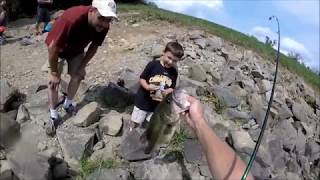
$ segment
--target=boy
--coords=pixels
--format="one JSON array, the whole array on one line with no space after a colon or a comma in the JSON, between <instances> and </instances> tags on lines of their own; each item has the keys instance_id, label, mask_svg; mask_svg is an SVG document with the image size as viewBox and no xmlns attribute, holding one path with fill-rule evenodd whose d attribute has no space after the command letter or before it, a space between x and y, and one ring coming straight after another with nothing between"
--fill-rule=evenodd
<instances>
[{"instance_id":1,"label":"boy","mask_svg":"<svg viewBox=\"0 0 320 180\"><path fill-rule=\"evenodd\" d=\"M152 114L156 107L161 101L164 96L172 92L175 87L178 74L176 67L176 63L181 60L184 53L182 46L177 42L169 42L166 46L162 56L161 55L160 61L154 60L148 63L141 75L139 80L140 86L135 98L135 105L132 114L130 126L130 131L135 128L142 124L144 120L150 121Z\"/></svg>"}]
</instances>

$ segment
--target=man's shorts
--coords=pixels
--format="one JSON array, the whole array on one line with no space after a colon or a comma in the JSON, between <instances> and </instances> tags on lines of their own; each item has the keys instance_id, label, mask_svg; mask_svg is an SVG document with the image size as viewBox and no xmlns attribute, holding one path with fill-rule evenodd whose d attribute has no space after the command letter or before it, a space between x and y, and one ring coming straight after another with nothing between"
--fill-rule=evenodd
<instances>
[{"instance_id":1,"label":"man's shorts","mask_svg":"<svg viewBox=\"0 0 320 180\"><path fill-rule=\"evenodd\" d=\"M37 23L39 23L43 22L48 23L50 20L50 14L48 8L43 8L38 6L37 9L37 19L36 17Z\"/></svg>"},{"instance_id":2,"label":"man's shorts","mask_svg":"<svg viewBox=\"0 0 320 180\"><path fill-rule=\"evenodd\" d=\"M63 71L64 62L66 61L68 65L68 74L72 77L76 77L76 76L81 78L81 80L83 80L86 74L85 67L81 67L84 58L84 54L82 53L70 59L63 59L59 58L58 67L58 74L61 74ZM50 66L49 69L49 73L51 73L52 72Z\"/></svg>"},{"instance_id":3,"label":"man's shorts","mask_svg":"<svg viewBox=\"0 0 320 180\"><path fill-rule=\"evenodd\" d=\"M153 112L150 112L142 110L135 106L134 107L131 117L131 120L136 123L141 124L142 124L144 120L147 120L149 122L152 116Z\"/></svg>"}]
</instances>

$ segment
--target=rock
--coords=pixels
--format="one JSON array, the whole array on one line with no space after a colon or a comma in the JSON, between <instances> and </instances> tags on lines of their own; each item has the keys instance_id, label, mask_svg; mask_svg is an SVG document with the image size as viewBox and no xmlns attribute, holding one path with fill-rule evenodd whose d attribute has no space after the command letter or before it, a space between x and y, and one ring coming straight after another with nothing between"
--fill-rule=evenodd
<instances>
[{"instance_id":1,"label":"rock","mask_svg":"<svg viewBox=\"0 0 320 180\"><path fill-rule=\"evenodd\" d=\"M13 173L20 179L27 180L50 180L52 179L52 175L48 158L43 156L32 153L30 153L26 154L25 152L21 152L19 153L15 153L13 157L12 155L9 159L12 169Z\"/></svg>"},{"instance_id":2,"label":"rock","mask_svg":"<svg viewBox=\"0 0 320 180\"><path fill-rule=\"evenodd\" d=\"M201 165L199 166L200 170L200 174L203 176L208 177L212 177L211 173L209 169L208 165Z\"/></svg>"},{"instance_id":3,"label":"rock","mask_svg":"<svg viewBox=\"0 0 320 180\"><path fill-rule=\"evenodd\" d=\"M251 70L251 74L254 78L263 79L264 79L264 77L261 71L257 70L253 70L252 72Z\"/></svg>"},{"instance_id":4,"label":"rock","mask_svg":"<svg viewBox=\"0 0 320 180\"><path fill-rule=\"evenodd\" d=\"M129 92L135 94L138 90L140 86L139 83L139 76L132 70L127 68L121 72L118 79L120 79L117 81L123 81L124 85L125 88L129 90Z\"/></svg>"},{"instance_id":5,"label":"rock","mask_svg":"<svg viewBox=\"0 0 320 180\"><path fill-rule=\"evenodd\" d=\"M284 119L288 119L292 117L293 115L290 109L284 104L283 105L282 104L278 110L278 116L281 120Z\"/></svg>"},{"instance_id":6,"label":"rock","mask_svg":"<svg viewBox=\"0 0 320 180\"><path fill-rule=\"evenodd\" d=\"M301 155L305 154L306 146L306 138L304 134L301 129L300 127L298 130L296 141L295 139L296 145L296 152Z\"/></svg>"},{"instance_id":7,"label":"rock","mask_svg":"<svg viewBox=\"0 0 320 180\"><path fill-rule=\"evenodd\" d=\"M134 177L137 179L171 179L174 177L175 180L182 180L183 178L182 173L182 169L177 162L169 163L158 163L157 164L155 160L148 160L138 164L134 169Z\"/></svg>"},{"instance_id":8,"label":"rock","mask_svg":"<svg viewBox=\"0 0 320 180\"><path fill-rule=\"evenodd\" d=\"M101 112L100 108L98 107L98 103L96 102L92 102L86 105L77 112L76 116L72 118L73 125L81 127L86 127L96 122L97 122L99 116Z\"/></svg>"},{"instance_id":9,"label":"rock","mask_svg":"<svg viewBox=\"0 0 320 180\"><path fill-rule=\"evenodd\" d=\"M189 77L194 80L202 82L206 80L206 72L202 67L202 66L198 64L194 64L190 66L189 69Z\"/></svg>"},{"instance_id":10,"label":"rock","mask_svg":"<svg viewBox=\"0 0 320 180\"><path fill-rule=\"evenodd\" d=\"M263 122L265 118L266 112L266 111L262 104L258 104L258 103L256 104L250 107L252 107L251 113L250 113L252 118L253 117L256 121L260 128L261 127L262 127ZM268 122L271 122L272 120L271 116L268 117Z\"/></svg>"},{"instance_id":11,"label":"rock","mask_svg":"<svg viewBox=\"0 0 320 180\"><path fill-rule=\"evenodd\" d=\"M257 142L259 135L261 131L261 129L259 128L255 129L251 129L248 131L251 138L254 142Z\"/></svg>"},{"instance_id":12,"label":"rock","mask_svg":"<svg viewBox=\"0 0 320 180\"><path fill-rule=\"evenodd\" d=\"M53 167L53 178L55 179L59 179L68 178L70 176L69 173L69 168L67 163L65 162L61 162L63 163L58 164Z\"/></svg>"},{"instance_id":13,"label":"rock","mask_svg":"<svg viewBox=\"0 0 320 180\"><path fill-rule=\"evenodd\" d=\"M134 100L134 94L131 93L126 89L115 84L111 82L110 82L108 86L102 90L101 95L102 99L103 97L104 104L108 107L114 108L120 111L133 104Z\"/></svg>"},{"instance_id":14,"label":"rock","mask_svg":"<svg viewBox=\"0 0 320 180\"><path fill-rule=\"evenodd\" d=\"M158 43L156 43L152 46L152 50L151 55L153 57L157 57L155 58L162 56L163 52L165 48L164 46Z\"/></svg>"},{"instance_id":15,"label":"rock","mask_svg":"<svg viewBox=\"0 0 320 180\"><path fill-rule=\"evenodd\" d=\"M223 125L219 123L216 123L212 128L215 133L216 133L219 138L223 140L227 138L229 136L229 132L228 128Z\"/></svg>"},{"instance_id":16,"label":"rock","mask_svg":"<svg viewBox=\"0 0 320 180\"><path fill-rule=\"evenodd\" d=\"M18 112L17 114L16 121L20 124L30 119L30 116L28 110L25 106L25 104L24 106L23 104L19 106Z\"/></svg>"},{"instance_id":17,"label":"rock","mask_svg":"<svg viewBox=\"0 0 320 180\"><path fill-rule=\"evenodd\" d=\"M116 111L112 110L107 114L102 117L99 122L99 127L102 133L103 132L105 134L115 136L120 132L123 124L122 115Z\"/></svg>"},{"instance_id":18,"label":"rock","mask_svg":"<svg viewBox=\"0 0 320 180\"><path fill-rule=\"evenodd\" d=\"M96 170L85 179L88 180L105 180L106 178L111 180L128 180L130 179L130 175L128 171L120 168L115 168L117 169L98 169Z\"/></svg>"},{"instance_id":19,"label":"rock","mask_svg":"<svg viewBox=\"0 0 320 180\"><path fill-rule=\"evenodd\" d=\"M184 152L184 156L187 162L192 163L197 163L201 162L202 158L202 149L200 143L194 140L187 139L183 144L184 146L183 150Z\"/></svg>"},{"instance_id":20,"label":"rock","mask_svg":"<svg viewBox=\"0 0 320 180\"><path fill-rule=\"evenodd\" d=\"M265 93L271 90L272 88L272 83L271 85L270 81L262 79L263 80L259 79L257 81L258 88L259 86L260 93Z\"/></svg>"},{"instance_id":21,"label":"rock","mask_svg":"<svg viewBox=\"0 0 320 180\"><path fill-rule=\"evenodd\" d=\"M0 113L0 145L7 148L13 144L15 144L14 143L20 135L20 126L15 120L16 115L17 111L16 110L5 113Z\"/></svg>"},{"instance_id":22,"label":"rock","mask_svg":"<svg viewBox=\"0 0 320 180\"><path fill-rule=\"evenodd\" d=\"M310 123L308 122L312 121L310 117L313 117L312 112L310 112L310 108L308 107L304 104L300 104L295 102L294 104L293 102L292 109L293 115L296 116L294 117L300 121ZM319 117L318 118L319 120Z\"/></svg>"},{"instance_id":23,"label":"rock","mask_svg":"<svg viewBox=\"0 0 320 180\"><path fill-rule=\"evenodd\" d=\"M48 148L48 147L46 143L47 142L39 142L37 146L38 151L41 151L39 152L44 151Z\"/></svg>"},{"instance_id":24,"label":"rock","mask_svg":"<svg viewBox=\"0 0 320 180\"><path fill-rule=\"evenodd\" d=\"M213 91L215 95L219 98L220 102L222 102L228 107L234 108L238 106L239 106L240 102L238 98L232 95L231 91L229 89L220 87L218 86L217 86L213 88Z\"/></svg>"},{"instance_id":25,"label":"rock","mask_svg":"<svg viewBox=\"0 0 320 180\"><path fill-rule=\"evenodd\" d=\"M221 84L224 86L228 86L236 81L236 72L235 70L225 69L222 73L222 77Z\"/></svg>"},{"instance_id":26,"label":"rock","mask_svg":"<svg viewBox=\"0 0 320 180\"><path fill-rule=\"evenodd\" d=\"M0 150L0 160L5 160L6 158L6 152L4 150Z\"/></svg>"},{"instance_id":27,"label":"rock","mask_svg":"<svg viewBox=\"0 0 320 180\"><path fill-rule=\"evenodd\" d=\"M8 161L0 160L0 179L3 180L18 180L14 175L11 168L10 163Z\"/></svg>"},{"instance_id":28,"label":"rock","mask_svg":"<svg viewBox=\"0 0 320 180\"><path fill-rule=\"evenodd\" d=\"M231 137L233 142L233 146L237 152L243 152L245 148L254 148L255 144L251 139L249 133L245 131L231 131Z\"/></svg>"},{"instance_id":29,"label":"rock","mask_svg":"<svg viewBox=\"0 0 320 180\"><path fill-rule=\"evenodd\" d=\"M247 92L246 90L242 88L238 85L234 84L233 84L227 88L231 91L231 93L237 97L246 97L248 93Z\"/></svg>"},{"instance_id":30,"label":"rock","mask_svg":"<svg viewBox=\"0 0 320 180\"><path fill-rule=\"evenodd\" d=\"M266 168L261 166L260 163L256 162L254 163L253 164L253 165L251 169L251 172L255 179L259 179L257 180L264 179L269 179L272 173L271 170L271 168Z\"/></svg>"},{"instance_id":31,"label":"rock","mask_svg":"<svg viewBox=\"0 0 320 180\"><path fill-rule=\"evenodd\" d=\"M291 172L287 172L285 176L287 178L285 179L292 180L300 180L301 178L298 174Z\"/></svg>"},{"instance_id":32,"label":"rock","mask_svg":"<svg viewBox=\"0 0 320 180\"><path fill-rule=\"evenodd\" d=\"M202 38L198 39L196 39L195 38L194 43L199 46L200 49L205 49L207 47L207 43L206 39Z\"/></svg>"},{"instance_id":33,"label":"rock","mask_svg":"<svg viewBox=\"0 0 320 180\"><path fill-rule=\"evenodd\" d=\"M200 171L197 165L192 164L188 164L187 163L186 168L190 175L190 178L196 180L205 180L205 177L200 174Z\"/></svg>"},{"instance_id":34,"label":"rock","mask_svg":"<svg viewBox=\"0 0 320 180\"><path fill-rule=\"evenodd\" d=\"M82 158L86 158L87 157L92 153L94 144L95 131L92 129L84 129L75 127L71 127L67 128L63 127L62 128L58 128L56 132L57 136L59 142L64 155L64 159L69 165L71 167L76 170L79 168L79 162Z\"/></svg>"},{"instance_id":35,"label":"rock","mask_svg":"<svg viewBox=\"0 0 320 180\"><path fill-rule=\"evenodd\" d=\"M212 76L212 81L217 84L219 84L221 80L220 72L219 74L218 72L214 70L210 70L208 73Z\"/></svg>"},{"instance_id":36,"label":"rock","mask_svg":"<svg viewBox=\"0 0 320 180\"><path fill-rule=\"evenodd\" d=\"M94 145L93 150L94 151L100 150L101 149L105 147L105 145L103 141L100 141Z\"/></svg>"},{"instance_id":37,"label":"rock","mask_svg":"<svg viewBox=\"0 0 320 180\"><path fill-rule=\"evenodd\" d=\"M185 50L184 52L184 56L187 57L189 57L193 59L197 59L198 57L196 52L192 50Z\"/></svg>"},{"instance_id":38,"label":"rock","mask_svg":"<svg viewBox=\"0 0 320 180\"><path fill-rule=\"evenodd\" d=\"M319 160L320 154L320 144L311 139L307 142L306 147L305 154L308 158L309 156L310 161L313 162L317 160L318 158Z\"/></svg>"},{"instance_id":39,"label":"rock","mask_svg":"<svg viewBox=\"0 0 320 180\"><path fill-rule=\"evenodd\" d=\"M235 121L239 120L243 122L247 122L250 118L249 113L245 112L242 112L232 108L227 108L224 113L224 117L227 119L231 120L235 120Z\"/></svg>"},{"instance_id":40,"label":"rock","mask_svg":"<svg viewBox=\"0 0 320 180\"><path fill-rule=\"evenodd\" d=\"M214 36L214 37L207 38L207 45L209 46L208 49L212 51L216 51L220 49L221 49L221 48L223 44L223 40L219 37Z\"/></svg>"},{"instance_id":41,"label":"rock","mask_svg":"<svg viewBox=\"0 0 320 180\"><path fill-rule=\"evenodd\" d=\"M190 32L189 33L189 39L192 40L200 39L204 37L204 32L199 30L194 30Z\"/></svg>"},{"instance_id":42,"label":"rock","mask_svg":"<svg viewBox=\"0 0 320 180\"><path fill-rule=\"evenodd\" d=\"M300 174L301 172L301 171L300 167L295 159L289 159L289 161L287 161L286 166L289 172L296 172Z\"/></svg>"},{"instance_id":43,"label":"rock","mask_svg":"<svg viewBox=\"0 0 320 180\"><path fill-rule=\"evenodd\" d=\"M0 112L6 112L10 110L11 108L11 104L16 98L17 94L17 90L12 87L5 79L0 79Z\"/></svg>"},{"instance_id":44,"label":"rock","mask_svg":"<svg viewBox=\"0 0 320 180\"><path fill-rule=\"evenodd\" d=\"M290 122L286 120L281 120L283 121L280 121L276 128L274 130L274 134L277 135L278 138L282 140L283 144L283 146L288 152L288 150L291 151L295 148L297 137L297 132L296 130Z\"/></svg>"},{"instance_id":45,"label":"rock","mask_svg":"<svg viewBox=\"0 0 320 180\"><path fill-rule=\"evenodd\" d=\"M101 160L106 161L115 157L115 155L112 150L112 147L108 145L108 146L102 149L94 151L90 157L90 160L95 161L99 161Z\"/></svg>"},{"instance_id":46,"label":"rock","mask_svg":"<svg viewBox=\"0 0 320 180\"><path fill-rule=\"evenodd\" d=\"M285 158L284 160L285 154L284 156L285 152L281 150L283 149L282 148L281 143L279 139L272 139L268 141L268 149L270 156L272 160L272 164L271 165L274 171L279 172L283 172L285 168Z\"/></svg>"},{"instance_id":47,"label":"rock","mask_svg":"<svg viewBox=\"0 0 320 180\"><path fill-rule=\"evenodd\" d=\"M204 87L205 85L204 83L190 79L184 76L181 76L179 82L179 87L191 87L195 88L200 87Z\"/></svg>"},{"instance_id":48,"label":"rock","mask_svg":"<svg viewBox=\"0 0 320 180\"><path fill-rule=\"evenodd\" d=\"M119 156L129 161L136 161L150 159L152 156L152 154L145 154L144 152L145 146L141 143L140 138L141 135L135 130L132 130L125 138L122 142L119 148L119 153L118 151Z\"/></svg>"}]
</instances>

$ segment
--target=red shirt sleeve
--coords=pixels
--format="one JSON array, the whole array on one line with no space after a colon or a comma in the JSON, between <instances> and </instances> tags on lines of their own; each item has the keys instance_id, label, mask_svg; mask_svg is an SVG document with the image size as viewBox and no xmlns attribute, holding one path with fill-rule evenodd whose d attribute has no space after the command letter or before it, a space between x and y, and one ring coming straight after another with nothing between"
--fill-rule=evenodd
<instances>
[{"instance_id":1,"label":"red shirt sleeve","mask_svg":"<svg viewBox=\"0 0 320 180\"><path fill-rule=\"evenodd\" d=\"M67 40L70 34L72 24L66 20L63 19L63 18L59 18L53 25L53 26L52 30L49 33L46 39L46 44L49 46L53 40L55 42L57 47L62 48L64 48L66 45Z\"/></svg>"}]
</instances>

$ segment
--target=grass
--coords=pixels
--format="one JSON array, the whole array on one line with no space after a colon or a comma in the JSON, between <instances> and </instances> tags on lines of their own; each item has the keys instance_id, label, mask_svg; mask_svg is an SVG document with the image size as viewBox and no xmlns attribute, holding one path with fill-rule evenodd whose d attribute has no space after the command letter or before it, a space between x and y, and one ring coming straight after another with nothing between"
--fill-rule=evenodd
<instances>
[{"instance_id":1,"label":"grass","mask_svg":"<svg viewBox=\"0 0 320 180\"><path fill-rule=\"evenodd\" d=\"M183 150L183 144L186 140L187 138L186 134L182 131L178 133L178 132L175 133L167 149L166 150L167 152L171 152L175 151L182 152Z\"/></svg>"},{"instance_id":2,"label":"grass","mask_svg":"<svg viewBox=\"0 0 320 180\"><path fill-rule=\"evenodd\" d=\"M157 8L156 7L139 4L135 5L129 4L119 4L119 12L128 12L130 11L139 12L139 14L132 15L135 17L139 17L146 20L161 20L180 25L199 28L205 30L210 33L242 47L246 49L250 49L257 53L264 58L271 61L275 61L276 51L271 47L257 40L255 37L246 35L233 29L227 28L218 24L197 18L168 11ZM292 72L303 78L310 85L315 88L320 88L320 77L302 64L283 54L281 54L280 59L280 64L287 69Z\"/></svg>"},{"instance_id":3,"label":"grass","mask_svg":"<svg viewBox=\"0 0 320 180\"><path fill-rule=\"evenodd\" d=\"M76 178L76 180L84 180L88 175L92 174L95 170L105 168L109 169L116 168L120 166L120 162L114 159L108 159L105 161L101 160L97 161L93 161L88 159L83 159L80 161L81 169L80 173Z\"/></svg>"},{"instance_id":4,"label":"grass","mask_svg":"<svg viewBox=\"0 0 320 180\"><path fill-rule=\"evenodd\" d=\"M206 91L206 94L203 96L202 96L200 100L207 103L215 105L214 106L214 108L213 108L218 114L222 114L225 109L226 109L226 105L225 105L224 101L218 100L220 99L216 97L213 92L209 91Z\"/></svg>"}]
</instances>

